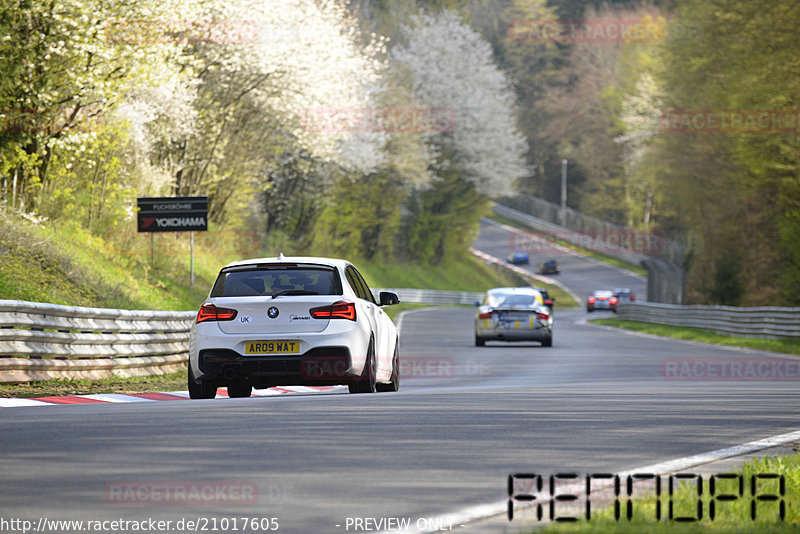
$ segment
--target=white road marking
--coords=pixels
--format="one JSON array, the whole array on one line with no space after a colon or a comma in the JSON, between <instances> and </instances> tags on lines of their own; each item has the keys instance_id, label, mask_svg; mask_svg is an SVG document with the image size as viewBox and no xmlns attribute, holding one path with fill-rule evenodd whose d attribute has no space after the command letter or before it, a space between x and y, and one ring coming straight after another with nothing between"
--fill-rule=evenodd
<instances>
[{"instance_id":1,"label":"white road marking","mask_svg":"<svg viewBox=\"0 0 800 534\"><path fill-rule=\"evenodd\" d=\"M33 399L13 398L0 398L0 407L9 407L32 406L44 406L51 405L51 403L41 401L37 401Z\"/></svg>"},{"instance_id":2,"label":"white road marking","mask_svg":"<svg viewBox=\"0 0 800 534\"><path fill-rule=\"evenodd\" d=\"M296 395L318 395L347 392L347 386L326 386L321 388L301 386L285 386L287 387L253 390L252 396L256 397L277 396L285 395L289 396ZM110 403L161 402L165 400L180 400L178 399L151 399L139 397L134 395L116 394L88 394L86 395L72 395L64 396L65 399L78 399L85 398ZM81 402L71 403L48 402L35 399L19 398L0 398L0 408L31 406L62 406L66 404L86 404ZM189 399L189 391L170 391L168 392L157 392L167 395ZM220 399L225 399L229 396L217 394L215 398Z\"/></svg>"},{"instance_id":3,"label":"white road marking","mask_svg":"<svg viewBox=\"0 0 800 534\"><path fill-rule=\"evenodd\" d=\"M80 395L81 398L88 398L106 402L117 403L142 402L157 402L152 399L147 399L130 395L118 394L91 394L87 395Z\"/></svg>"},{"instance_id":4,"label":"white road marking","mask_svg":"<svg viewBox=\"0 0 800 534\"><path fill-rule=\"evenodd\" d=\"M395 321L398 337L400 337L402 326L404 319L407 314L416 313L425 311L429 311L437 307L432 305L430 307L408 310L403 311L398 314Z\"/></svg>"}]
</instances>

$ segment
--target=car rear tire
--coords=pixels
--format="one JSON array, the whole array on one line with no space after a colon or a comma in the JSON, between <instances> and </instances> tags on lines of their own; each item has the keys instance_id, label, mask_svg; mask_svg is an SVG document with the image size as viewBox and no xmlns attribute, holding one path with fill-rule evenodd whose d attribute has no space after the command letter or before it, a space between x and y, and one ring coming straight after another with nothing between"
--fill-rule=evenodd
<instances>
[{"instance_id":1,"label":"car rear tire","mask_svg":"<svg viewBox=\"0 0 800 534\"><path fill-rule=\"evenodd\" d=\"M550 336L541 342L542 343L542 347L552 347L553 340L552 333Z\"/></svg>"},{"instance_id":2,"label":"car rear tire","mask_svg":"<svg viewBox=\"0 0 800 534\"><path fill-rule=\"evenodd\" d=\"M396 341L396 344L392 362L392 373L389 383L376 383L376 391L381 392L394 392L399 390L399 356L398 345Z\"/></svg>"},{"instance_id":3,"label":"car rear tire","mask_svg":"<svg viewBox=\"0 0 800 534\"><path fill-rule=\"evenodd\" d=\"M371 338L364 368L360 377L348 385L349 393L375 393L376 387L375 360L374 343Z\"/></svg>"},{"instance_id":4,"label":"car rear tire","mask_svg":"<svg viewBox=\"0 0 800 534\"><path fill-rule=\"evenodd\" d=\"M476 333L475 338L475 346L480 347L486 346L485 345L485 339L481 337L479 337Z\"/></svg>"},{"instance_id":5,"label":"car rear tire","mask_svg":"<svg viewBox=\"0 0 800 534\"><path fill-rule=\"evenodd\" d=\"M246 398L251 396L252 392L252 386L244 384L238 384L234 385L229 385L227 388L229 398Z\"/></svg>"},{"instance_id":6,"label":"car rear tire","mask_svg":"<svg viewBox=\"0 0 800 534\"><path fill-rule=\"evenodd\" d=\"M187 378L189 395L191 399L208 399L215 398L217 389L216 385L205 380L196 381L193 375L191 365L190 363L188 370L188 374Z\"/></svg>"},{"instance_id":7,"label":"car rear tire","mask_svg":"<svg viewBox=\"0 0 800 534\"><path fill-rule=\"evenodd\" d=\"M587 306L587 312L591 313L592 312L595 310L592 308L588 308Z\"/></svg>"}]
</instances>

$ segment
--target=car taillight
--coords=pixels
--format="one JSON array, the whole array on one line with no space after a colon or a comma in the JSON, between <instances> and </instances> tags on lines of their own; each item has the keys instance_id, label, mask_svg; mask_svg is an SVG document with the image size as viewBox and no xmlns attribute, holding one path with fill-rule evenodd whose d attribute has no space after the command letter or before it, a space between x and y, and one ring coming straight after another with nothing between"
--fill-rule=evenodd
<instances>
[{"instance_id":1,"label":"car taillight","mask_svg":"<svg viewBox=\"0 0 800 534\"><path fill-rule=\"evenodd\" d=\"M611 304L616 304L618 301L618 299L613 297L610 299L609 300Z\"/></svg>"},{"instance_id":2,"label":"car taillight","mask_svg":"<svg viewBox=\"0 0 800 534\"><path fill-rule=\"evenodd\" d=\"M547 305L551 305L553 303L552 299L548 299L544 301L544 304Z\"/></svg>"},{"instance_id":3,"label":"car taillight","mask_svg":"<svg viewBox=\"0 0 800 534\"><path fill-rule=\"evenodd\" d=\"M355 321L356 319L356 311L354 302L344 301L339 301L331 305L313 308L309 310L310 315L316 319L345 319Z\"/></svg>"},{"instance_id":4,"label":"car taillight","mask_svg":"<svg viewBox=\"0 0 800 534\"><path fill-rule=\"evenodd\" d=\"M490 311L487 312L479 313L478 317L480 318L478 319L490 319L492 316L492 312Z\"/></svg>"},{"instance_id":5,"label":"car taillight","mask_svg":"<svg viewBox=\"0 0 800 534\"><path fill-rule=\"evenodd\" d=\"M590 297L588 300L589 303L595 303L596 301L595 297Z\"/></svg>"},{"instance_id":6,"label":"car taillight","mask_svg":"<svg viewBox=\"0 0 800 534\"><path fill-rule=\"evenodd\" d=\"M200 323L208 321L229 321L234 319L238 314L237 310L233 309L217 307L213 304L203 304L197 314L196 323Z\"/></svg>"},{"instance_id":7,"label":"car taillight","mask_svg":"<svg viewBox=\"0 0 800 534\"><path fill-rule=\"evenodd\" d=\"M635 295L631 294L629 298L630 298L631 301L634 301L635 299Z\"/></svg>"},{"instance_id":8,"label":"car taillight","mask_svg":"<svg viewBox=\"0 0 800 534\"><path fill-rule=\"evenodd\" d=\"M549 319L549 315L545 313L537 312L536 311L536 315L538 319L545 320Z\"/></svg>"}]
</instances>

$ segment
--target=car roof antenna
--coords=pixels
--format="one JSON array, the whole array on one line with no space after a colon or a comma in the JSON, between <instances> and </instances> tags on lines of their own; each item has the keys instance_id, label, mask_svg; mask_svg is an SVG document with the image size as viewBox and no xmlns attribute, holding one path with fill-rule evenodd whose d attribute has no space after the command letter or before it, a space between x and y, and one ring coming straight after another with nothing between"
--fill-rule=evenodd
<instances>
[{"instance_id":1,"label":"car roof antenna","mask_svg":"<svg viewBox=\"0 0 800 534\"><path fill-rule=\"evenodd\" d=\"M285 257L282 251L281 253L280 251L279 255L278 260L285 260Z\"/></svg>"}]
</instances>

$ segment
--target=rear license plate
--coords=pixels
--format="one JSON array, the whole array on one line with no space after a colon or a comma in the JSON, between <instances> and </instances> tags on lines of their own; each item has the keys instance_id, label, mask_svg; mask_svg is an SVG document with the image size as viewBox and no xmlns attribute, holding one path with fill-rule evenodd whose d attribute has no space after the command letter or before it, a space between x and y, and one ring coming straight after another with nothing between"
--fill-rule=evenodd
<instances>
[{"instance_id":1,"label":"rear license plate","mask_svg":"<svg viewBox=\"0 0 800 534\"><path fill-rule=\"evenodd\" d=\"M246 342L245 347L245 354L294 354L299 353L300 345L300 341L255 341L253 342Z\"/></svg>"}]
</instances>

